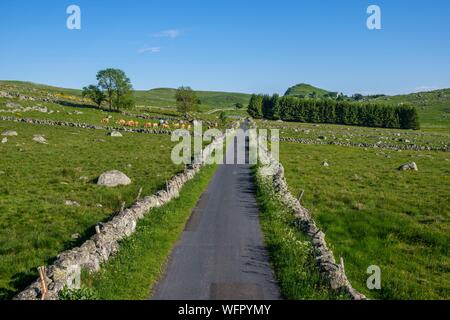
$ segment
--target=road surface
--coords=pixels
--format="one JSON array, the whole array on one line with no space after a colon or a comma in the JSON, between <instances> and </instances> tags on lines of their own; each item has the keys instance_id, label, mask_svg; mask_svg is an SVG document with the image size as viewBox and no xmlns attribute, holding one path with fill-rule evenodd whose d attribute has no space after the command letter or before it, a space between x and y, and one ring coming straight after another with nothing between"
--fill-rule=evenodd
<instances>
[{"instance_id":1,"label":"road surface","mask_svg":"<svg viewBox=\"0 0 450 320\"><path fill-rule=\"evenodd\" d=\"M264 245L259 222L259 216L250 166L246 165L220 165L207 190L201 197L186 227L181 239L172 252L165 274L156 286L152 298L156 300L255 300L280 299L280 293L269 262L268 254ZM233 152L233 148L228 148L227 152Z\"/></svg>"}]
</instances>

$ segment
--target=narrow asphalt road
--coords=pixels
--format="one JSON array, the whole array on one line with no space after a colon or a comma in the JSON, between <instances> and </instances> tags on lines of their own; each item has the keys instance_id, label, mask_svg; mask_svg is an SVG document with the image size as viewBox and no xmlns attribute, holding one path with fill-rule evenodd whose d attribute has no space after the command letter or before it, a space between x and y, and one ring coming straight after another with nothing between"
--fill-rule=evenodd
<instances>
[{"instance_id":1,"label":"narrow asphalt road","mask_svg":"<svg viewBox=\"0 0 450 320\"><path fill-rule=\"evenodd\" d=\"M257 300L280 299L279 289L270 266L268 254L265 248L259 222L259 214L255 196L254 186L249 165L220 165L208 188L199 201L186 227L181 239L172 252L165 274L156 287L152 298L158 300ZM233 148L228 148L227 152L233 152Z\"/></svg>"}]
</instances>

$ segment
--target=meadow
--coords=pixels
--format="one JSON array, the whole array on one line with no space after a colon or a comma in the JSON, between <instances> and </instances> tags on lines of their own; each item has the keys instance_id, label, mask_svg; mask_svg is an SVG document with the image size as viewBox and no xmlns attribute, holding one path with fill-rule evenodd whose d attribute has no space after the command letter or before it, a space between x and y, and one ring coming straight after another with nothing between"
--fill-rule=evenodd
<instances>
[{"instance_id":1,"label":"meadow","mask_svg":"<svg viewBox=\"0 0 450 320\"><path fill-rule=\"evenodd\" d=\"M380 145L381 148L384 145L392 147L405 147L414 145L420 147L435 149L443 149L450 150L450 131L414 130L407 130L363 127L327 124L317 124L288 122L258 121L258 128L279 129L280 138L289 139L302 139L312 144L336 144L343 143Z\"/></svg>"},{"instance_id":2,"label":"meadow","mask_svg":"<svg viewBox=\"0 0 450 320\"><path fill-rule=\"evenodd\" d=\"M2 182L0 186L0 299L9 298L37 277L36 267L47 264L60 252L77 245L92 234L95 225L111 216L121 208L123 201L127 206L134 202L141 187L143 196L164 188L166 180L184 168L174 165L170 159L171 148L175 144L170 141L170 136L126 133L121 139L107 136L106 131L24 124L0 121L0 131L13 130L19 132L17 137L8 137L8 142L0 144L0 178ZM120 170L131 178L132 184L128 186L109 188L96 185L95 181L101 173L113 169ZM35 134L43 135L49 144L40 144L31 140ZM67 200L76 202L76 205L66 205Z\"/></svg>"},{"instance_id":3,"label":"meadow","mask_svg":"<svg viewBox=\"0 0 450 320\"><path fill-rule=\"evenodd\" d=\"M313 216L324 231L337 259L343 256L347 275L354 287L372 299L448 299L450 290L450 257L449 253L450 233L450 189L449 152L388 151L371 148L346 147L326 145L311 145L283 142L280 146L280 159L285 168L287 181L293 195L300 195L303 191L302 204L311 211ZM382 271L382 290L368 290L366 286L367 275L365 270L372 265L378 265ZM419 171L398 171L398 166L413 161L417 163ZM330 166L323 166L325 161Z\"/></svg>"}]
</instances>

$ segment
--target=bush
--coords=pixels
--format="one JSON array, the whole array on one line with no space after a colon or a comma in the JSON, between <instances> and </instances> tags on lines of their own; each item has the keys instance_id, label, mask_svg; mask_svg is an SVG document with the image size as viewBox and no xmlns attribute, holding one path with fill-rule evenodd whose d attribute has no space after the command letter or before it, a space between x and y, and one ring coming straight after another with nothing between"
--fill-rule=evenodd
<instances>
[{"instance_id":1,"label":"bush","mask_svg":"<svg viewBox=\"0 0 450 320\"><path fill-rule=\"evenodd\" d=\"M83 286L80 287L80 289L69 289L66 285L63 290L59 293L59 299L62 300L98 300L98 298L94 290L90 288Z\"/></svg>"}]
</instances>

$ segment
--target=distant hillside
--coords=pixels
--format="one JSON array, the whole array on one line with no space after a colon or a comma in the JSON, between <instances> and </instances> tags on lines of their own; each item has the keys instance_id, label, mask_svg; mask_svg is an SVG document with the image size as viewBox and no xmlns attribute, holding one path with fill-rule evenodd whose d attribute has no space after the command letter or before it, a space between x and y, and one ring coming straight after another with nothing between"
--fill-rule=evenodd
<instances>
[{"instance_id":1,"label":"distant hillside","mask_svg":"<svg viewBox=\"0 0 450 320\"><path fill-rule=\"evenodd\" d=\"M201 101L201 110L222 109L233 107L237 103L241 103L246 106L249 102L250 94L225 92L203 91L196 91L198 96ZM134 91L137 105L141 105L159 107L175 107L176 103L174 96L175 96L175 89L169 88L156 88L158 89L146 90L138 90ZM41 95L46 95L47 91L49 93L56 94L56 93L81 97L81 89L69 89L50 86L28 82L14 81L0 81L0 86L13 88L13 90L26 95L27 92L33 92L32 96Z\"/></svg>"},{"instance_id":2,"label":"distant hillside","mask_svg":"<svg viewBox=\"0 0 450 320\"><path fill-rule=\"evenodd\" d=\"M404 103L409 103L416 107L419 114L421 124L423 128L442 128L448 130L450 129L450 89L434 90L436 91L414 93L405 95L388 96L372 99L372 101L382 101L395 104Z\"/></svg>"},{"instance_id":3,"label":"distant hillside","mask_svg":"<svg viewBox=\"0 0 450 320\"><path fill-rule=\"evenodd\" d=\"M233 107L236 103L240 103L246 106L249 102L250 96L249 94L225 92L203 91L196 91L198 97L201 101L201 110L218 109L223 109ZM135 94L137 104L156 106L161 107L169 107L177 105L174 97L176 89L169 88L159 88L146 91L136 91Z\"/></svg>"},{"instance_id":4,"label":"distant hillside","mask_svg":"<svg viewBox=\"0 0 450 320\"><path fill-rule=\"evenodd\" d=\"M286 92L285 94L286 96L290 96L309 97L312 93L313 95L314 93L317 98L323 97L330 93L329 91L315 87L311 85L303 83L290 87Z\"/></svg>"}]
</instances>

